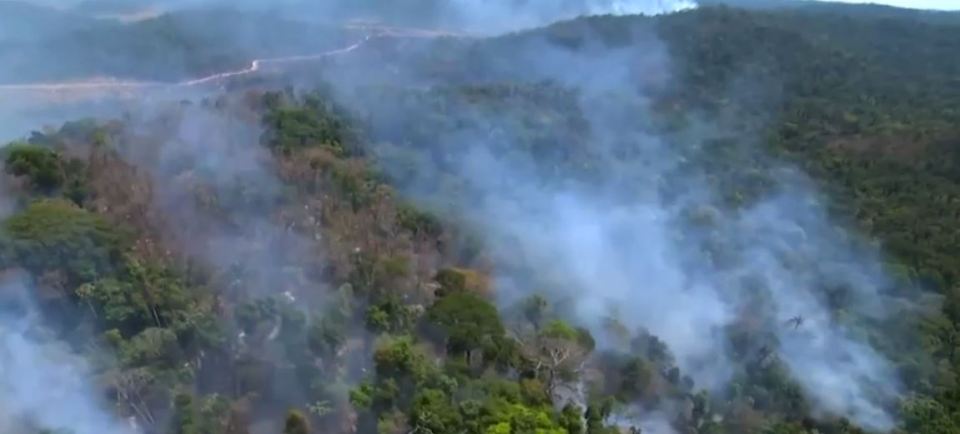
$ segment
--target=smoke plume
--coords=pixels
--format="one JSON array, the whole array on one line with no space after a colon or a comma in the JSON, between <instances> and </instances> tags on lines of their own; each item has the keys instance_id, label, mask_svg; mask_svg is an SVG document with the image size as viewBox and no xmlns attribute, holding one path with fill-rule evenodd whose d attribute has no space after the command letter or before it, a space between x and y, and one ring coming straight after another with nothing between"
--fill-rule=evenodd
<instances>
[{"instance_id":1,"label":"smoke plume","mask_svg":"<svg viewBox=\"0 0 960 434\"><path fill-rule=\"evenodd\" d=\"M539 36L475 43L487 63L462 81L472 85L510 79L528 84L544 82L570 93L582 140L592 168L586 181L549 167L525 145L529 131L508 111L488 111L469 101L461 104L463 124L432 139L448 152L439 169L433 156L403 145L404 133L419 111L386 104L378 107L361 95L373 85L416 86L439 92L446 84L402 61L407 75L327 71L340 99L368 118L380 140L373 153L406 194L426 204L456 209L466 225L481 233L498 266L498 298L507 306L529 294L542 291L593 332L601 346L619 349L607 326L611 317L631 330L646 330L667 342L680 368L701 386L718 392L754 363L769 363L764 348L784 364L816 409L830 416L844 416L871 430L888 430L896 423L889 409L900 393L892 364L863 338L859 323L895 315L900 303L887 293L891 285L877 253L829 218L820 195L801 172L768 156L753 137L733 137L738 149L768 163L756 196L731 206L729 192L716 185L703 163L715 150L709 140L727 134L722 121L687 117L687 128L667 134L660 129L650 95L673 85L669 51L649 27L633 27L630 46L612 47L587 29L586 41L571 49ZM222 270L237 264L257 274L250 287L279 286L302 279L295 274L302 257L318 258L302 241L257 212L260 203L281 201L281 186L266 164L266 153L250 140L260 132L200 110L188 110L156 148L124 150L124 157L146 169L160 188L154 202L195 237L195 251ZM2 408L54 429L67 423L80 434L124 432L95 403L78 361L62 361L70 352L40 344L26 335L30 321L3 320L0 386L12 400ZM338 17L369 17L420 25L445 26L476 33L502 33L586 14L658 13L692 7L684 1L662 6L637 1L478 1L427 2L427 9L350 2L307 6L289 2L237 2L234 7L266 8L316 19L324 12L335 11ZM218 205L234 223L229 229L211 229L197 203L190 176L234 201ZM758 346L731 349L733 330L745 327ZM347 65L367 71L382 71L382 62ZM50 402L76 402L76 406L43 412ZM456 174L456 195L445 189L451 173ZM176 2L168 8L195 6L199 3ZM381 62L375 55L363 61Z\"/></svg>"},{"instance_id":2,"label":"smoke plume","mask_svg":"<svg viewBox=\"0 0 960 434\"><path fill-rule=\"evenodd\" d=\"M607 327L611 318L634 330L646 330L667 342L680 368L700 386L717 392L753 364L780 360L817 410L827 415L847 417L866 429L891 430L895 422L889 410L900 392L892 363L865 341L856 322L892 316L901 303L887 293L891 286L877 253L831 220L817 191L801 173L767 154L754 137L734 137L726 149L715 149L713 140L729 134L721 119L710 121L689 114L684 130L668 134L656 129L657 117L649 96L672 85L669 51L648 27L634 26L631 45L611 48L586 26L575 48L560 46L538 36L509 39L488 52L472 75L481 86L489 80L513 80L532 84L546 81L573 92L575 109L585 123L568 131L571 136L581 133L589 156L582 165L594 164L590 181L578 181L573 173L555 175L549 153L532 153L527 139L531 133L506 102L502 110L489 110L469 100L450 103L446 110L458 116L457 127L443 131L430 130L438 147L450 152L441 159L389 143L410 141L406 131L418 129L417 120L399 113L429 111L430 105L415 108L375 104L347 91L373 85L355 82L357 75L345 74L332 79L345 98L369 116L385 142L376 151L385 170L405 186L405 191L425 205L461 218L482 234L499 266L498 295L506 307L526 295L544 291L556 304L564 306L606 346L617 346ZM741 152L766 165L756 195L734 206L706 168L713 152ZM745 324L758 343L752 348L731 349L732 332ZM430 88L430 80L414 73L411 85ZM443 95L443 86L436 85L433 96ZM377 86L397 84L385 78Z\"/></svg>"},{"instance_id":3,"label":"smoke plume","mask_svg":"<svg viewBox=\"0 0 960 434\"><path fill-rule=\"evenodd\" d=\"M81 434L133 434L134 428L116 419L99 397L88 362L65 342L59 340L48 328L28 295L28 285L24 279L7 274L0 285L0 292L4 293L0 310L0 432L7 433L24 432L29 428Z\"/></svg>"}]
</instances>

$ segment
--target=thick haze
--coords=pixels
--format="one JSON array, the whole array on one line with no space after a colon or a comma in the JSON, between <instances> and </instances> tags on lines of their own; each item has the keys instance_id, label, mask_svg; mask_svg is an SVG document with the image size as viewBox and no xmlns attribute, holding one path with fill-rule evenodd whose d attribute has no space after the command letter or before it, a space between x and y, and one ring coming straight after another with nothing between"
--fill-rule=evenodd
<instances>
[{"instance_id":1,"label":"thick haze","mask_svg":"<svg viewBox=\"0 0 960 434\"><path fill-rule=\"evenodd\" d=\"M109 16L137 16L136 11L170 11L211 7L218 7L271 12L302 20L315 21L327 21L331 19L365 18L414 24L430 24L483 33L498 32L545 25L549 23L582 15L623 14L657 14L695 7L694 0L416 0L394 1L370 0L232 0L136 0L122 3L106 1L47 0L46 4L63 9Z\"/></svg>"},{"instance_id":2,"label":"thick haze","mask_svg":"<svg viewBox=\"0 0 960 434\"><path fill-rule=\"evenodd\" d=\"M673 79L656 74L673 68L667 48L649 30L636 25L631 46L611 49L587 25L581 28L584 38L572 49L554 45L544 38L532 37L505 42L484 55L490 69L470 70L481 83L488 79L539 83L545 80L576 92L571 109L585 117L586 124L551 137L567 141L563 134L581 134L591 158L580 163L592 166L599 179L578 183L571 172L562 181L549 174L550 155L530 152L528 119L508 101L499 110L469 101L447 106L460 128L436 131L438 145L447 150L440 171L433 157L386 142L378 151L387 172L406 183L404 191L428 205L461 216L483 235L499 265L498 296L509 307L528 294L543 293L590 329L603 347L620 348L607 326L612 318L632 331L646 330L666 341L684 374L691 375L698 386L718 391L756 364L779 360L820 413L847 417L867 429L886 432L896 424L891 411L899 395L899 382L892 364L859 335L857 322L887 318L900 308L900 302L884 294L891 287L878 254L830 220L813 185L794 168L770 160L757 137L726 137L729 149L709 150L707 139L727 134L723 121L687 115L688 127L678 134L660 135L652 127L657 116L638 82L657 89L671 85ZM744 152L744 161L769 161L768 192L738 208L721 199L734 192L719 189L705 170L712 152ZM404 142L405 130L418 128L415 114L430 108L377 105L359 98L354 105L369 115L386 141ZM349 101L349 88L370 85L349 73L331 79ZM755 347L731 349L735 330L752 335ZM839 317L828 292L841 293L848 318ZM559 155L570 145L552 143ZM789 320L799 317L803 323L792 327ZM394 78L386 78L390 86L402 85ZM409 85L425 86L414 76Z\"/></svg>"},{"instance_id":3,"label":"thick haze","mask_svg":"<svg viewBox=\"0 0 960 434\"><path fill-rule=\"evenodd\" d=\"M35 306L30 298L29 284L19 277L8 273L0 282L0 380L0 433L7 434L26 432L31 428L78 434L133 434L132 427L116 419L97 393L100 386L93 384L88 362L66 343L56 338L50 330L46 330Z\"/></svg>"},{"instance_id":4,"label":"thick haze","mask_svg":"<svg viewBox=\"0 0 960 434\"><path fill-rule=\"evenodd\" d=\"M681 369L703 387L719 391L754 358L737 355L729 347L731 329L753 321L749 331L770 347L820 412L844 416L869 429L884 431L896 423L889 410L901 391L891 363L861 338L847 318L839 318L822 288L841 288L853 319L885 319L900 307L884 293L890 284L877 252L865 247L827 217L818 192L796 168L774 163L775 188L741 208L729 206L703 169L690 161L703 156L702 140L725 129L721 120L689 118L691 126L680 134L665 136L649 127L656 115L636 81L654 80L654 87L668 87L671 77L650 78L651 71L672 71L668 50L654 35L637 29L634 46L616 49L606 47L590 34L579 52L558 47L538 37L510 46L503 58L517 60L497 75L530 82L547 80L576 92L575 109L587 119L586 141L599 162L600 180L560 182L539 172L537 157L519 148L525 137L509 114L477 110L466 115L469 126L443 135L437 140L457 151L450 161L467 194L438 197L437 181L450 173L439 173L426 155L413 155L416 173L401 190L426 204L444 201L461 210L499 259L498 296L506 307L528 294L543 292L558 305L567 305L579 324L589 327L603 347L621 350L605 326L613 317L633 331L647 330L667 342ZM191 108L154 149L126 149L122 157L143 166L159 187L154 206L183 220L184 237L195 236L196 252L221 270L236 265L251 268L262 281L300 279L283 254L301 257L301 242L257 213L258 201L276 201L280 184L264 161L268 154L257 146L259 130ZM78 434L120 432L120 424L101 411L81 363L62 359L70 354L27 337L23 321L0 322L0 386L5 410L56 428L73 419ZM461 0L430 6L422 14L409 2L391 9L359 3L263 1L229 2L236 7L265 8L319 19L327 11L421 25L435 25L482 33L498 33L542 25L583 14L657 13L693 7L689 2L607 1ZM239 198L222 204L235 226L223 232L208 231L200 211L182 205L190 200L184 165L220 194ZM355 111L370 113L374 126L393 125L401 114L369 105L350 91L371 85L355 76L333 72L329 79ZM25 132L44 117L23 112L16 96L0 101L0 113L17 124L4 127ZM415 152L385 141L376 150L385 170L396 177L401 170L393 153ZM411 72L408 83L393 78L393 86L438 84ZM71 402L48 415L36 414L42 403ZM161 5L170 8L206 6L211 3L185 0ZM785 325L797 315L805 320L799 327ZM377 133L388 140L398 132L386 129ZM741 143L756 144L756 137L736 137ZM652 432L670 430L654 422ZM364 66L376 71L384 65L373 63ZM759 145L746 151L763 154ZM749 348L751 356L763 349Z\"/></svg>"},{"instance_id":5,"label":"thick haze","mask_svg":"<svg viewBox=\"0 0 960 434\"><path fill-rule=\"evenodd\" d=\"M833 0L835 1L845 3L868 4L879 4L905 8L918 9L943 10L960 10L960 3L956 0Z\"/></svg>"},{"instance_id":6,"label":"thick haze","mask_svg":"<svg viewBox=\"0 0 960 434\"><path fill-rule=\"evenodd\" d=\"M326 26L337 21L361 18L395 24L489 34L539 26L585 14L661 13L694 7L688 0L560 0L540 1L518 0L411 0L403 2L328 0L253 0L231 1L207 0L144 0L122 1L50 0L35 2L0 0L0 61L8 66L0 70L0 139L9 140L44 126L83 116L119 115L118 106L150 99L174 100L192 89L156 92L152 89L128 88L24 90L4 86L37 83L72 83L109 78L132 82L149 81L175 82L248 67L252 59L314 54L348 45L359 37L333 37ZM171 31L201 42L184 43L163 36ZM108 19L89 19L102 16L132 16L138 19L121 23ZM174 20L164 19L163 13L189 11ZM255 14L270 13L270 20L260 20ZM209 10L222 11L210 16Z\"/></svg>"}]
</instances>

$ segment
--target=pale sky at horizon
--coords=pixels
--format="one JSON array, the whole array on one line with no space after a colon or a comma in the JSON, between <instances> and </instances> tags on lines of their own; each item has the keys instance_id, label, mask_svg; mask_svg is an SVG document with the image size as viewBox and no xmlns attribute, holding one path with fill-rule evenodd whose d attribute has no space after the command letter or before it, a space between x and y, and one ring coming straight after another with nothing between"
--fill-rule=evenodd
<instances>
[{"instance_id":1,"label":"pale sky at horizon","mask_svg":"<svg viewBox=\"0 0 960 434\"><path fill-rule=\"evenodd\" d=\"M960 0L829 0L832 1L838 1L848 3L874 3L907 8L922 9L956 10L960 10Z\"/></svg>"}]
</instances>

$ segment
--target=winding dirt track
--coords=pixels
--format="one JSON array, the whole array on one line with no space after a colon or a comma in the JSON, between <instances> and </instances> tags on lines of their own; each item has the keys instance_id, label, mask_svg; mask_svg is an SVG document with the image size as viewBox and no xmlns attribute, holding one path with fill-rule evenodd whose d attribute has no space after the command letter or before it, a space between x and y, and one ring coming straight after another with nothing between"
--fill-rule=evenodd
<instances>
[{"instance_id":1,"label":"winding dirt track","mask_svg":"<svg viewBox=\"0 0 960 434\"><path fill-rule=\"evenodd\" d=\"M222 72L203 77L175 82L164 82L111 79L113 78L43 83L11 84L0 84L0 91L17 92L114 92L133 91L146 89L187 88L221 82L228 79L254 74L267 65L278 65L301 62L314 61L330 57L347 54L360 48L370 41L377 38L431 38L447 36L462 37L466 35L435 30L393 27L362 23L352 23L343 27L349 30L358 30L368 33L361 40L346 47L314 54L258 59L251 61L250 66L242 69Z\"/></svg>"},{"instance_id":2,"label":"winding dirt track","mask_svg":"<svg viewBox=\"0 0 960 434\"><path fill-rule=\"evenodd\" d=\"M191 80L183 81L175 84L174 86L187 87L201 85L212 82L217 82L222 80L255 73L260 70L262 65L269 64L281 64L315 60L349 53L361 47L373 37L368 36L360 41L349 46L342 48L317 54L293 56L275 58L257 59L252 61L250 66L244 69L233 71L229 71Z\"/></svg>"}]
</instances>

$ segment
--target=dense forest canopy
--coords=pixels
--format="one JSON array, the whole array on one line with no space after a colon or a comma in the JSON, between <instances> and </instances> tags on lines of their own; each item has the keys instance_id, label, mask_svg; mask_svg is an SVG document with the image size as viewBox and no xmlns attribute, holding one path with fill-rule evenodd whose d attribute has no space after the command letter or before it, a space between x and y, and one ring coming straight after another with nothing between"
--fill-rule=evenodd
<instances>
[{"instance_id":1,"label":"dense forest canopy","mask_svg":"<svg viewBox=\"0 0 960 434\"><path fill-rule=\"evenodd\" d=\"M231 77L207 88L149 93L115 117L79 119L26 135L2 148L0 251L0 434L208 433L747 434L960 433L960 183L957 148L960 144L960 21L955 14L836 4L723 1L666 15L593 15L493 37L424 34L376 26L358 30L248 10L188 9L128 23L91 18L83 12L113 10L112 2L86 2L65 12L0 1L0 49L0 59L14 62L4 78L18 82L108 75L173 81L234 68L260 56L313 53L356 44L328 60ZM8 91L6 104L29 104L37 94ZM53 46L70 56L35 58Z\"/></svg>"}]
</instances>

